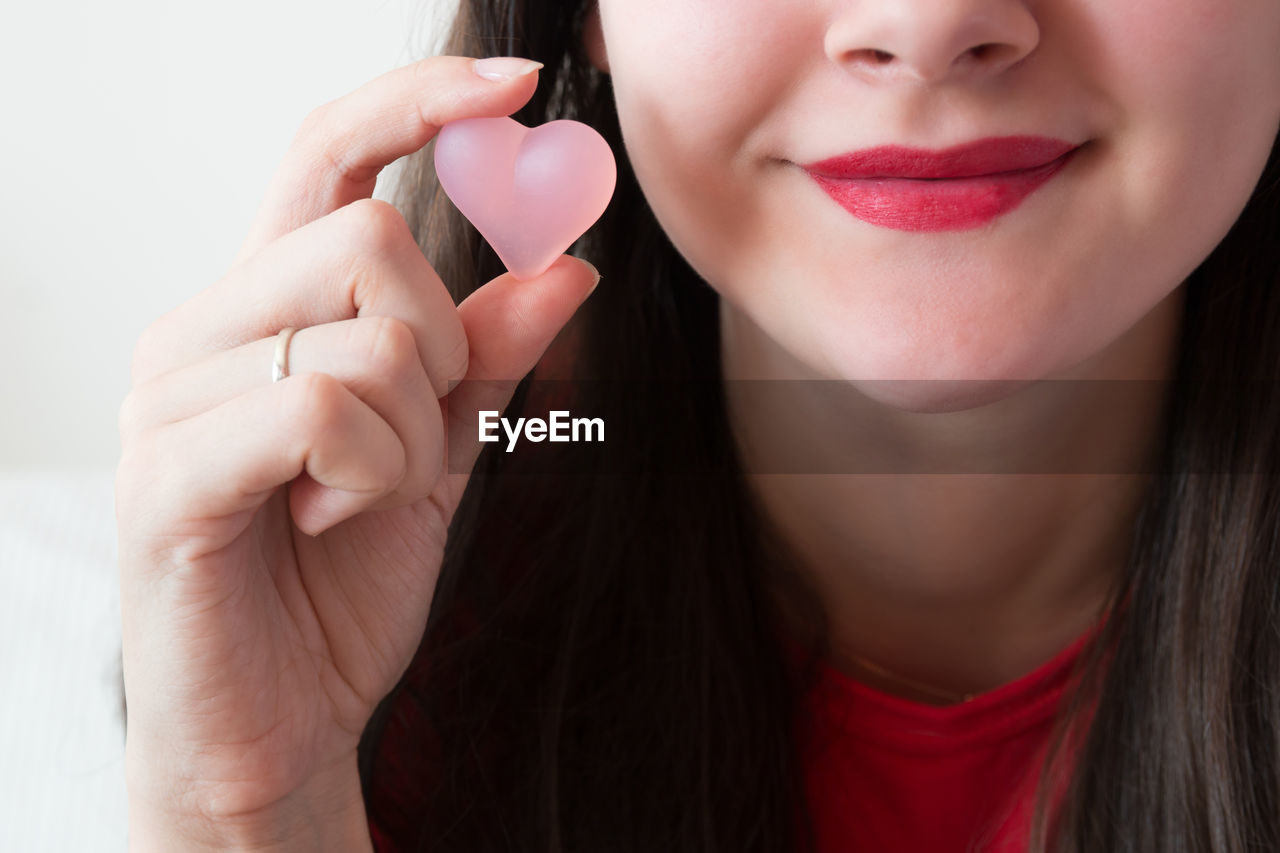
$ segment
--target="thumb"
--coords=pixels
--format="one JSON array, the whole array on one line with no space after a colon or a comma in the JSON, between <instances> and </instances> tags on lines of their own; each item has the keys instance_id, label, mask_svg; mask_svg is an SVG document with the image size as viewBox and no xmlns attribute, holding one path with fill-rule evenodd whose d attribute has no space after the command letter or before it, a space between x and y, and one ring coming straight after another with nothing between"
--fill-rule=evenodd
<instances>
[{"instance_id":1,"label":"thumb","mask_svg":"<svg viewBox=\"0 0 1280 853\"><path fill-rule=\"evenodd\" d=\"M466 478L482 448L478 433L479 411L503 411L520 380L533 369L548 347L597 284L601 275L590 263L570 255L561 255L540 277L519 281L508 272L494 279L470 294L458 307L470 351L466 376L441 402L445 409L448 473Z\"/></svg>"}]
</instances>

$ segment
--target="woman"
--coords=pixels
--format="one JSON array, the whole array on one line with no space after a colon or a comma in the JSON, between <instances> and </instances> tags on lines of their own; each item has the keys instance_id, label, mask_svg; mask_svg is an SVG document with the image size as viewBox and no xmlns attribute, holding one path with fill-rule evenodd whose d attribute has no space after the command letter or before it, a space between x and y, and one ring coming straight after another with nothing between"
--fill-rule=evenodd
<instances>
[{"instance_id":1,"label":"woman","mask_svg":"<svg viewBox=\"0 0 1280 853\"><path fill-rule=\"evenodd\" d=\"M463 2L443 56L391 73L308 118L228 278L151 326L135 354L135 388L123 408L119 498L132 827L137 840L369 848L368 819L381 849L873 849L1240 850L1280 846L1276 607L1278 374L1276 138L1280 120L1280 9L1262 0L1184 0L1159 5L1006 2L797 4L603 0L597 5ZM578 245L607 282L572 320L595 276L568 258L534 282L516 283L435 188L426 150L414 156L399 208L364 201L380 166L421 149L447 120L508 113L528 125L568 116L598 128L619 155L619 187L606 214ZM557 393L635 440L509 456L472 440L476 411L538 416ZM935 760L853 746L871 707L894 739L927 723ZM552 78L476 79L464 58L503 51L539 61ZM267 385L261 373L283 327L296 327L288 378ZM996 733L943 783L925 776L979 729Z\"/></svg>"}]
</instances>

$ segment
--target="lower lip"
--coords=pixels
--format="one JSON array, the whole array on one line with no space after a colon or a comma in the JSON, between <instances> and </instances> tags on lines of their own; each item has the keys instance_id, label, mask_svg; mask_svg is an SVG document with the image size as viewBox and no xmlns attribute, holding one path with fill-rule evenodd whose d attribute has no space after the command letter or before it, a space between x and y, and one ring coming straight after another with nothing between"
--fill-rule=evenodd
<instances>
[{"instance_id":1,"label":"lower lip","mask_svg":"<svg viewBox=\"0 0 1280 853\"><path fill-rule=\"evenodd\" d=\"M869 178L843 179L808 173L828 195L856 218L875 225L911 232L930 232L968 229L978 227L1019 206L1024 199L1048 181L1064 167L1079 149L1073 149L1058 159L1032 169L973 177L946 179Z\"/></svg>"}]
</instances>

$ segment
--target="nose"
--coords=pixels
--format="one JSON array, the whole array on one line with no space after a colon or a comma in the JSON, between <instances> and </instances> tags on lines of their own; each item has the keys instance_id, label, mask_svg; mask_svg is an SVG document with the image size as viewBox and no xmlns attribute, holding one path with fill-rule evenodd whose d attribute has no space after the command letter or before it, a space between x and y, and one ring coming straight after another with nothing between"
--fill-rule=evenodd
<instances>
[{"instance_id":1,"label":"nose","mask_svg":"<svg viewBox=\"0 0 1280 853\"><path fill-rule=\"evenodd\" d=\"M1039 40L1039 27L1023 0L853 0L844 4L826 32L824 47L829 57L847 71L869 82L919 82L935 84L953 80L994 76L1017 63L1034 50Z\"/></svg>"}]
</instances>

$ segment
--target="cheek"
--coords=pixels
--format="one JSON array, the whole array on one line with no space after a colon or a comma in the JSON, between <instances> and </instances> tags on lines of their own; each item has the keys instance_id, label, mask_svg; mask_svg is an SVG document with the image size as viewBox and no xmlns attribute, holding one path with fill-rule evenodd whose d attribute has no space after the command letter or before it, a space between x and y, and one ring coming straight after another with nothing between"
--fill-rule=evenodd
<instances>
[{"instance_id":1,"label":"cheek","mask_svg":"<svg viewBox=\"0 0 1280 853\"><path fill-rule=\"evenodd\" d=\"M1101 160L1094 187L1101 212L1091 227L1082 218L1077 233L1090 235L1083 243L1094 255L1094 269L1123 289L1134 313L1141 314L1194 270L1227 233L1249 199L1275 142L1280 114L1280 5L1272 0L1091 0L1092 27L1098 34L1095 71L1091 77L1111 109L1101 128L1112 163ZM1106 307L1100 296L1093 308L1100 313Z\"/></svg>"},{"instance_id":2,"label":"cheek","mask_svg":"<svg viewBox=\"0 0 1280 853\"><path fill-rule=\"evenodd\" d=\"M1210 112L1243 106L1273 115L1280 106L1280 4L1272 0L1128 0L1122 4L1106 0L1068 0L1050 5L1045 17L1054 31L1046 37L1067 42L1062 59L1076 64L1075 75L1102 88L1106 95L1123 99L1127 110L1146 106L1156 111L1172 105L1193 103Z\"/></svg>"},{"instance_id":3,"label":"cheek","mask_svg":"<svg viewBox=\"0 0 1280 853\"><path fill-rule=\"evenodd\" d=\"M1126 150L1126 163L1135 191L1142 187L1171 196L1152 201L1163 204L1174 201L1201 208L1219 198L1220 216L1241 208L1272 147L1280 117L1280 4L1272 0L1128 0L1124 3L1092 0L1094 27L1109 34L1099 45L1098 79L1111 103Z\"/></svg>"},{"instance_id":4,"label":"cheek","mask_svg":"<svg viewBox=\"0 0 1280 853\"><path fill-rule=\"evenodd\" d=\"M787 26L779 26L779 3L748 0L693 3L659 0L602 7L602 23L608 45L614 94L627 155L650 206L675 245L697 269L707 270L712 258L722 259L760 226L752 207L763 201L756 185L760 156L754 136L785 97L798 64L792 60L803 41L798 31L804 20L795 15Z\"/></svg>"}]
</instances>

